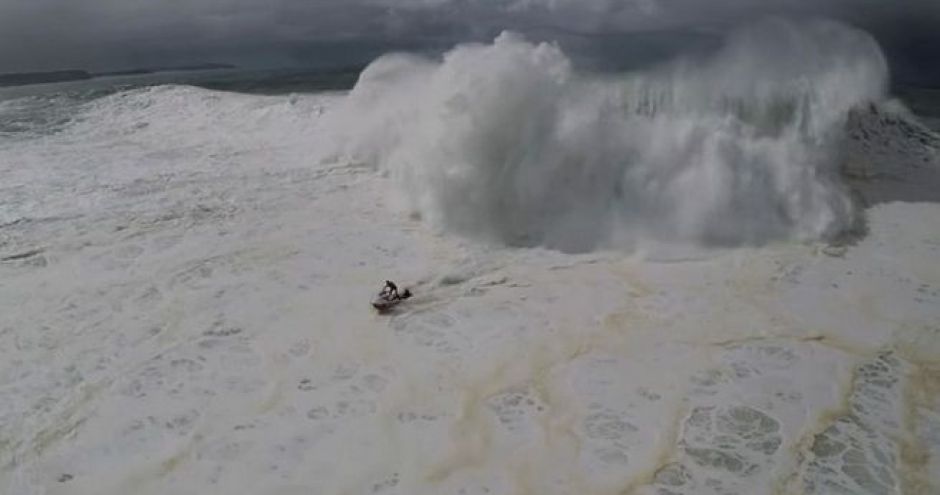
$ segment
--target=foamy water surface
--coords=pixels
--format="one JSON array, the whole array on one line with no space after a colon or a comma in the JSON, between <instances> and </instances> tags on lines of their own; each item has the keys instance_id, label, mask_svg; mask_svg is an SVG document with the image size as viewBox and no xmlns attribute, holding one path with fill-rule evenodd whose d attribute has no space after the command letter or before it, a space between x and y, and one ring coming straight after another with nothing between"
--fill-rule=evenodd
<instances>
[{"instance_id":1,"label":"foamy water surface","mask_svg":"<svg viewBox=\"0 0 940 495\"><path fill-rule=\"evenodd\" d=\"M684 71L736 80L722 68L743 57L733 43L718 59L613 81L573 73L558 49L506 36L492 44L460 48L441 62L396 58L377 62L351 93L281 96L239 95L175 85L136 89L50 106L41 97L0 101L0 114L19 124L0 130L0 490L13 494L525 494L926 494L940 491L940 208L936 203L939 139L904 110L885 102L881 80L829 101L824 84L807 93L780 80L734 83L751 91L741 102L713 108L696 99L705 86L682 82ZM368 303L385 279L395 279L417 295L391 315L375 315ZM842 67L881 78L882 60L863 43ZM838 47L863 35L828 25L805 28L821 46ZM745 107L787 89L804 103ZM827 62L842 55L832 51L807 73L840 82Z\"/></svg>"}]
</instances>

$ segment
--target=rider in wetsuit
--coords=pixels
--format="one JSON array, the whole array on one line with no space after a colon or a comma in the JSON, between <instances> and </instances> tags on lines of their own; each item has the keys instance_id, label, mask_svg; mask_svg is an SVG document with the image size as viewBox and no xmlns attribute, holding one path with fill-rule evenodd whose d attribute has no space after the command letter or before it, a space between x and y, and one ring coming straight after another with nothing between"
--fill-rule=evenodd
<instances>
[{"instance_id":1,"label":"rider in wetsuit","mask_svg":"<svg viewBox=\"0 0 940 495\"><path fill-rule=\"evenodd\" d=\"M402 297L399 295L397 286L392 281L386 280L385 285L381 291L380 296L388 300L396 300Z\"/></svg>"}]
</instances>

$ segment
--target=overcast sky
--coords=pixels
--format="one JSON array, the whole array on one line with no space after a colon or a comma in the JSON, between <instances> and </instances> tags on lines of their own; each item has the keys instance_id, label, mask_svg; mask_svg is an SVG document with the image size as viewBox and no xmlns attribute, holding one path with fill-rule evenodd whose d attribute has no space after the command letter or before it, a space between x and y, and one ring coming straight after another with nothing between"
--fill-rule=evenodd
<instances>
[{"instance_id":1,"label":"overcast sky","mask_svg":"<svg viewBox=\"0 0 940 495\"><path fill-rule=\"evenodd\" d=\"M652 54L668 51L672 45L705 42L734 24L769 15L825 16L844 20L873 32L895 62L916 78L919 73L940 75L940 0L0 0L0 72L78 68L105 70L174 63L227 62L247 66L280 66L358 63L384 50L438 48L461 41L489 39L503 29L515 29L538 39L557 39L589 59L593 54L617 65L617 58L642 57L644 43Z\"/></svg>"}]
</instances>

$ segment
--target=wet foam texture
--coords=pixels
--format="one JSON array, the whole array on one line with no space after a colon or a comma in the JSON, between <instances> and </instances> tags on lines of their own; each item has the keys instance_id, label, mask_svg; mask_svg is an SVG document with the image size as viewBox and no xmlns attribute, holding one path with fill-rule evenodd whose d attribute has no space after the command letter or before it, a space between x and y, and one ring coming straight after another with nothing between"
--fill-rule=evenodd
<instances>
[{"instance_id":1,"label":"wet foam texture","mask_svg":"<svg viewBox=\"0 0 940 495\"><path fill-rule=\"evenodd\" d=\"M511 245L541 245L566 251L587 251L599 248L635 249L653 243L704 245L762 244L779 239L818 239L836 234L852 226L855 211L837 175L839 145L849 110L863 102L881 100L887 80L886 63L876 43L867 34L836 23L772 20L732 33L721 50L703 59L682 59L654 69L613 78L575 73L567 56L554 44L532 44L515 34L503 33L493 43L459 46L437 61L399 54L381 58L366 69L343 107L331 117L340 153L371 164L395 177L403 188L403 205L441 229Z\"/></svg>"},{"instance_id":2,"label":"wet foam texture","mask_svg":"<svg viewBox=\"0 0 940 495\"><path fill-rule=\"evenodd\" d=\"M495 44L459 47L442 61L389 57L370 67L353 94L245 95L177 85L0 101L0 495L329 494L420 495L715 495L940 493L940 138L898 107L855 104L880 94L881 60L866 36L837 25L772 23L739 33L720 54L614 80L576 74L559 49L504 35ZM408 205L445 230L511 244L542 244L573 250L610 246L626 249L661 240L693 246L821 235L852 216L830 160L847 148L852 162L844 177L866 200L867 234L849 247L784 242L756 249L720 250L690 262L656 263L620 251L572 255L549 249L512 249L429 232L425 226L393 211L389 192L401 187ZM376 314L368 303L387 277L416 294L389 314ZM357 161L327 159L330 153L347 153Z\"/></svg>"}]
</instances>

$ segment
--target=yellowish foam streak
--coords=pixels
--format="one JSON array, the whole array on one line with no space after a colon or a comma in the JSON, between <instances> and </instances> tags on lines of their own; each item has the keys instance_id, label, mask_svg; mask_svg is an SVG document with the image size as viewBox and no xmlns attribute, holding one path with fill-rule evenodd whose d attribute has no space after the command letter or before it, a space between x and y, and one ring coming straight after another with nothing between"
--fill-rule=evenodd
<instances>
[{"instance_id":1,"label":"yellowish foam streak","mask_svg":"<svg viewBox=\"0 0 940 495\"><path fill-rule=\"evenodd\" d=\"M509 388L524 387L532 389L546 406L539 423L545 450L556 454L570 450L569 465L574 465L581 448L581 440L573 425L575 414L552 388L552 371L598 349L616 339L614 335L630 328L627 324L630 319L626 312L608 316L595 332L575 332L570 323L560 321L550 339L541 343L524 356L513 355L496 364L491 371L478 380L460 384L461 400L457 419L451 431L454 449L451 454L431 468L426 478L429 483L441 483L459 470L483 467L489 458L494 434L491 421L485 413L487 400ZM539 493L535 488L542 476L534 477L533 473L552 472L532 463L544 462L543 456L535 455L509 464L506 468L514 486L514 493L519 495ZM588 493L591 488L578 470L569 470L566 475L570 477L569 481L583 493ZM650 293L631 284L633 294Z\"/></svg>"},{"instance_id":2,"label":"yellowish foam streak","mask_svg":"<svg viewBox=\"0 0 940 495\"><path fill-rule=\"evenodd\" d=\"M908 377L904 389L904 400L905 412L902 423L904 429L903 437L900 441L900 479L903 493L918 494L931 494L940 493L940 483L937 479L937 473L930 471L931 465L937 465L937 460L932 459L932 455L919 430L921 410L927 410L940 414L940 366L916 365Z\"/></svg>"}]
</instances>

